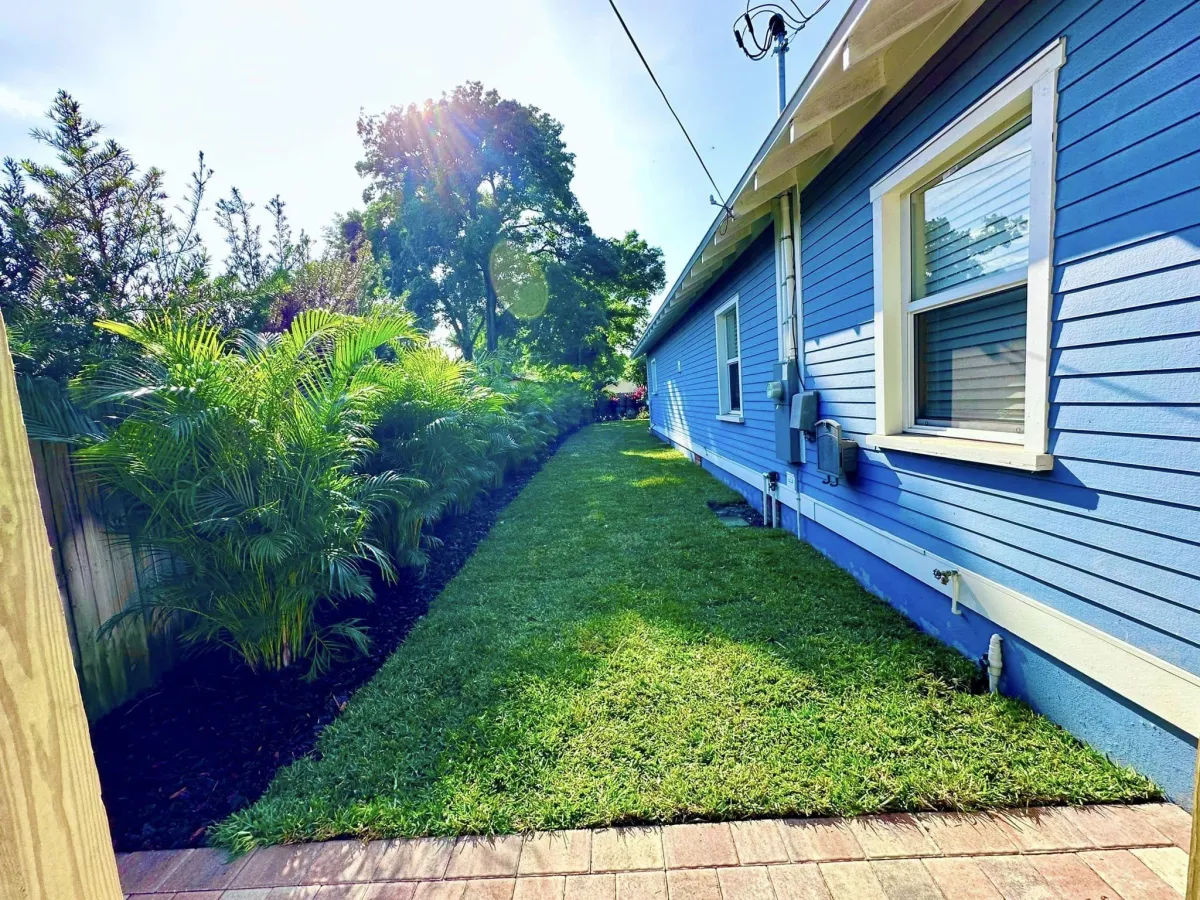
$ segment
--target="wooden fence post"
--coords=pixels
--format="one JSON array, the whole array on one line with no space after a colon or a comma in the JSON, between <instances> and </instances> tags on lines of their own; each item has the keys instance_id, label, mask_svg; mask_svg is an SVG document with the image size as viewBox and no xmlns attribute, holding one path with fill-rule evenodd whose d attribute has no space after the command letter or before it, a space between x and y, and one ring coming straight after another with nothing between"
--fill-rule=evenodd
<instances>
[{"instance_id":1,"label":"wooden fence post","mask_svg":"<svg viewBox=\"0 0 1200 900\"><path fill-rule=\"evenodd\" d=\"M1192 815L1192 825L1187 883L1185 896L1186 900L1200 900L1200 751L1198 751L1195 780L1195 786Z\"/></svg>"},{"instance_id":2,"label":"wooden fence post","mask_svg":"<svg viewBox=\"0 0 1200 900\"><path fill-rule=\"evenodd\" d=\"M33 470L4 324L0 317L0 899L5 900L120 900L121 892L87 726Z\"/></svg>"}]
</instances>

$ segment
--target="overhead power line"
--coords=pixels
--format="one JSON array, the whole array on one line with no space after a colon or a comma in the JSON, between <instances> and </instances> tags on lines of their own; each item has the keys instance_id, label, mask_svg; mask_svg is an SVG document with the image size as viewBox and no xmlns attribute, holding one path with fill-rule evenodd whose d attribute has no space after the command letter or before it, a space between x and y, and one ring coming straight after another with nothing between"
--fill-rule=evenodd
<instances>
[{"instance_id":1,"label":"overhead power line","mask_svg":"<svg viewBox=\"0 0 1200 900\"><path fill-rule=\"evenodd\" d=\"M732 217L732 213L712 175L686 128L675 110L633 35L616 5L614 0L608 0L609 4L650 77L655 85L687 141L713 187L720 201L720 205L725 211L728 217Z\"/></svg>"},{"instance_id":2,"label":"overhead power line","mask_svg":"<svg viewBox=\"0 0 1200 900\"><path fill-rule=\"evenodd\" d=\"M733 30L736 42L751 60L763 59L780 40L786 41L786 31L797 32L801 30L828 5L829 0L825 0L811 13L805 13L794 0L786 0L782 3L774 2L761 2L754 5L748 0L745 12L734 21ZM757 18L760 22L760 32L756 32L754 23ZM765 27L761 21L764 17L768 20Z\"/></svg>"}]
</instances>

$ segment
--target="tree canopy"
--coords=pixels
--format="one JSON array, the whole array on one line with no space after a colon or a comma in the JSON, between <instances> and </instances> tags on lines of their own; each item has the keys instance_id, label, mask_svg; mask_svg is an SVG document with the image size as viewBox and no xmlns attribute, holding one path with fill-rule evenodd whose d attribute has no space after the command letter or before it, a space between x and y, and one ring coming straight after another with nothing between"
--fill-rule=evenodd
<instances>
[{"instance_id":1,"label":"tree canopy","mask_svg":"<svg viewBox=\"0 0 1200 900\"><path fill-rule=\"evenodd\" d=\"M664 278L662 254L633 230L614 240L596 235L572 188L574 158L563 141L561 124L544 112L468 82L440 99L361 118L358 126L365 153L357 168L368 181L363 208L335 218L319 255L305 232L294 233L280 195L259 206L235 187L209 207L206 196L213 173L201 152L185 195L172 207L159 169L139 167L128 149L101 136L102 125L84 116L78 101L61 91L48 114L49 124L31 135L55 154L53 163L5 159L0 174L0 310L8 322L18 372L65 382L86 368L129 348L93 324L100 319L135 324L163 313L199 320L222 330L285 331L301 311L318 308L359 315L381 306L407 309L428 330L441 325L468 362L482 348L533 364L584 368L595 382L621 377L628 363L624 354ZM201 217L208 209L223 241L224 259L214 263L201 237Z\"/></svg>"},{"instance_id":2,"label":"tree canopy","mask_svg":"<svg viewBox=\"0 0 1200 900\"><path fill-rule=\"evenodd\" d=\"M425 326L445 325L465 358L472 358L483 335L483 348L494 351L505 341L540 361L596 368L598 378L612 374L617 354L645 314L650 297L664 282L661 253L632 232L617 241L597 237L571 188L575 161L562 139L562 124L535 107L521 104L471 82L438 99L361 118L358 129L366 152L357 169L370 180L363 221L391 291L407 290L407 304Z\"/></svg>"}]
</instances>

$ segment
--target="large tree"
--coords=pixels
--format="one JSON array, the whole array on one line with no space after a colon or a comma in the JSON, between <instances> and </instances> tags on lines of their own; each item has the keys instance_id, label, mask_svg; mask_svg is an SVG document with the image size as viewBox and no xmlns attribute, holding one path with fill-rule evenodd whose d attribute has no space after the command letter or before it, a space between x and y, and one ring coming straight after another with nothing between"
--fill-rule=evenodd
<instances>
[{"instance_id":1,"label":"large tree","mask_svg":"<svg viewBox=\"0 0 1200 900\"><path fill-rule=\"evenodd\" d=\"M575 160L562 141L562 124L536 108L505 99L471 82L438 100L360 119L359 130L366 151L358 171L370 179L364 223L392 293L406 292L408 305L425 326L445 325L465 357L471 359L482 333L486 350L496 350L503 338L531 338L534 351L545 350L560 337L570 342L532 355L550 361L589 365L598 355L587 348L615 322L618 344L627 309L644 316L645 300L661 286L661 253L631 234L623 241L606 241L595 236L571 188Z\"/></svg>"},{"instance_id":2,"label":"large tree","mask_svg":"<svg viewBox=\"0 0 1200 900\"><path fill-rule=\"evenodd\" d=\"M519 304L512 311L517 321L516 341L534 361L556 365L565 364L589 370L597 381L611 382L623 376L626 365L625 355L645 318L651 296L664 286L662 251L649 245L633 230L620 240L596 239L587 242L566 259L548 264L544 271L548 289L544 314L521 316Z\"/></svg>"}]
</instances>

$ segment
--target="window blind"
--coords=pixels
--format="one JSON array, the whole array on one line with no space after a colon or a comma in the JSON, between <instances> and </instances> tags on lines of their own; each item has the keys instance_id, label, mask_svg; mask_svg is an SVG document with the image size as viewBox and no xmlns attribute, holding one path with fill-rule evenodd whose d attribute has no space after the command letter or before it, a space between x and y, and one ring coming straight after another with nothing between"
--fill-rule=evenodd
<instances>
[{"instance_id":1,"label":"window blind","mask_svg":"<svg viewBox=\"0 0 1200 900\"><path fill-rule=\"evenodd\" d=\"M918 313L914 318L916 371L916 424L1017 433L1023 432L1024 411L1027 305L1027 287L1020 287Z\"/></svg>"},{"instance_id":2,"label":"window blind","mask_svg":"<svg viewBox=\"0 0 1200 900\"><path fill-rule=\"evenodd\" d=\"M1031 166L1031 133L1029 117L1025 117L961 162L912 194L913 298L920 299L980 278L1024 268L1028 262L1029 189Z\"/></svg>"}]
</instances>

